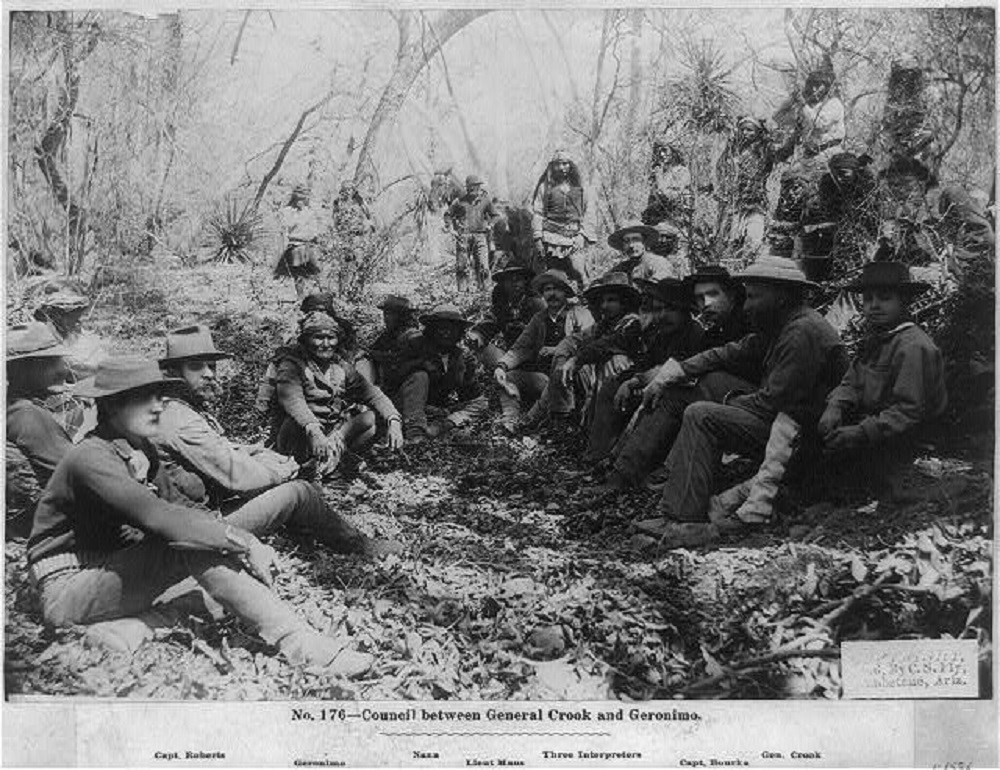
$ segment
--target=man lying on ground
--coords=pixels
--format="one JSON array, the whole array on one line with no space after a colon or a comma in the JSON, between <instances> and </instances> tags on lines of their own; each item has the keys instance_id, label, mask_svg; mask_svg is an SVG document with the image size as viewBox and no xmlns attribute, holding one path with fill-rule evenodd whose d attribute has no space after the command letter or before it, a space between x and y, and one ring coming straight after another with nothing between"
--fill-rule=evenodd
<instances>
[{"instance_id":1,"label":"man lying on ground","mask_svg":"<svg viewBox=\"0 0 1000 770\"><path fill-rule=\"evenodd\" d=\"M269 644L276 646L290 662L326 666L331 673L356 676L371 667L372 656L348 650L343 642L317 633L272 591L272 570L276 568L276 552L245 530L206 511L166 502L160 492L169 483L150 440L158 432L164 393L180 383L164 378L155 361L114 357L101 363L95 375L75 386L79 394L97 400L98 427L67 454L54 471L38 505L28 546L29 578L39 592L44 623L56 627L112 621L145 612L165 590L192 576L211 597L254 629Z\"/></svg>"}]
</instances>

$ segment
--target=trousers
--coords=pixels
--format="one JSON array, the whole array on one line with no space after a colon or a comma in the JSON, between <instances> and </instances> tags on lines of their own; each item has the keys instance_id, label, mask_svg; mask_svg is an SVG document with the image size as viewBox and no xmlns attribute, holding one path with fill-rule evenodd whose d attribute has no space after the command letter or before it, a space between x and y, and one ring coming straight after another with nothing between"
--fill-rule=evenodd
<instances>
[{"instance_id":1,"label":"trousers","mask_svg":"<svg viewBox=\"0 0 1000 770\"><path fill-rule=\"evenodd\" d=\"M428 404L431 394L430 377L426 371L416 371L403 380L398 390L390 396L401 415L405 429L415 429L427 431L428 426ZM473 420L488 409L488 403L485 397L482 396L451 406L446 418L458 426Z\"/></svg>"},{"instance_id":2,"label":"trousers","mask_svg":"<svg viewBox=\"0 0 1000 770\"><path fill-rule=\"evenodd\" d=\"M664 462L681 428L682 417L687 407L697 401L722 401L731 391L752 392L757 386L744 379L723 371L715 371L702 376L694 387L682 385L669 387L657 407L641 415L633 429L623 437L614 465L615 470L633 486L639 486L652 471Z\"/></svg>"},{"instance_id":3,"label":"trousers","mask_svg":"<svg viewBox=\"0 0 1000 770\"><path fill-rule=\"evenodd\" d=\"M482 290L489 285L490 274L488 233L482 232L459 233L456 239L456 278L459 291L466 291L470 290L469 277L471 271L475 278L477 289Z\"/></svg>"},{"instance_id":4,"label":"trousers","mask_svg":"<svg viewBox=\"0 0 1000 770\"><path fill-rule=\"evenodd\" d=\"M673 520L688 522L708 521L708 506L717 472L723 454L729 452L762 456L769 437L772 420L762 418L740 407L706 401L690 404L684 411L680 430L667 458L666 464L668 478L658 510Z\"/></svg>"},{"instance_id":5,"label":"trousers","mask_svg":"<svg viewBox=\"0 0 1000 770\"><path fill-rule=\"evenodd\" d=\"M507 373L507 380L517 387L520 395L515 398L501 388L499 392L499 396L503 417L514 419L520 416L522 407L529 406L538 400L544 391L549 380L548 375L540 372L523 371L517 368Z\"/></svg>"}]
</instances>

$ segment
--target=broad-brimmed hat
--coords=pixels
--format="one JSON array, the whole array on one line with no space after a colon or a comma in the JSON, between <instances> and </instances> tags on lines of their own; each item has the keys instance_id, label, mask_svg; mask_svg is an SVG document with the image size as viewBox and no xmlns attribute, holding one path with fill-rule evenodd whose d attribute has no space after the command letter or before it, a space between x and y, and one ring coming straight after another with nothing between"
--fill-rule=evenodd
<instances>
[{"instance_id":1,"label":"broad-brimmed hat","mask_svg":"<svg viewBox=\"0 0 1000 770\"><path fill-rule=\"evenodd\" d=\"M575 296L576 292L575 288L570 282L566 273L556 269L550 269L535 277L531 282L531 288L537 293L541 294L542 288L545 284L553 283L561 287L568 296Z\"/></svg>"},{"instance_id":2,"label":"broad-brimmed hat","mask_svg":"<svg viewBox=\"0 0 1000 770\"><path fill-rule=\"evenodd\" d=\"M411 311L414 309L409 299L398 295L389 294L384 297L382 301L377 307L381 310L394 310L402 312Z\"/></svg>"},{"instance_id":3,"label":"broad-brimmed hat","mask_svg":"<svg viewBox=\"0 0 1000 770\"><path fill-rule=\"evenodd\" d=\"M698 283L718 283L724 286L731 286L739 283L738 279L733 276L726 268L720 265L705 265L695 269L696 271L683 278L693 290L694 285Z\"/></svg>"},{"instance_id":4,"label":"broad-brimmed hat","mask_svg":"<svg viewBox=\"0 0 1000 770\"><path fill-rule=\"evenodd\" d=\"M584 292L584 296L589 305L599 301L602 295L609 292L616 292L621 294L626 301L637 305L639 301L639 292L631 283L627 274L623 272L614 271L606 274L593 282Z\"/></svg>"},{"instance_id":5,"label":"broad-brimmed hat","mask_svg":"<svg viewBox=\"0 0 1000 770\"><path fill-rule=\"evenodd\" d=\"M611 234L608 238L608 244L615 249L619 250L623 249L625 236L632 233L637 233L641 235L644 241L648 242L650 239L659 237L659 232L653 227L638 221L631 221Z\"/></svg>"},{"instance_id":6,"label":"broad-brimmed hat","mask_svg":"<svg viewBox=\"0 0 1000 770\"><path fill-rule=\"evenodd\" d=\"M168 365L185 360L215 361L226 358L231 358L230 354L221 351L216 348L209 327L199 324L195 324L176 329L168 332L166 338L166 355L158 361L162 365Z\"/></svg>"},{"instance_id":7,"label":"broad-brimmed hat","mask_svg":"<svg viewBox=\"0 0 1000 770\"><path fill-rule=\"evenodd\" d=\"M666 277L658 280L644 280L640 279L635 281L641 295L654 298L668 306L687 311L691 310L694 303L691 285L684 280L671 277Z\"/></svg>"},{"instance_id":8,"label":"broad-brimmed hat","mask_svg":"<svg viewBox=\"0 0 1000 770\"><path fill-rule=\"evenodd\" d=\"M498 282L506 277L516 275L522 275L530 280L535 274L533 270L511 258L509 258L499 264L497 269L491 275L494 282Z\"/></svg>"},{"instance_id":9,"label":"broad-brimmed hat","mask_svg":"<svg viewBox=\"0 0 1000 770\"><path fill-rule=\"evenodd\" d=\"M6 342L6 359L8 363L15 360L34 358L60 357L67 354L67 350L60 342L49 327L44 322L35 321L8 327Z\"/></svg>"},{"instance_id":10,"label":"broad-brimmed hat","mask_svg":"<svg viewBox=\"0 0 1000 770\"><path fill-rule=\"evenodd\" d=\"M95 375L79 382L72 389L72 394L86 398L101 398L151 386L159 386L164 390L171 390L185 387L184 379L167 377L163 374L157 362L149 359L134 357L113 357L105 359L99 364Z\"/></svg>"},{"instance_id":11,"label":"broad-brimmed hat","mask_svg":"<svg viewBox=\"0 0 1000 770\"><path fill-rule=\"evenodd\" d=\"M764 283L790 285L797 285L806 288L818 288L818 284L808 280L805 274L795 261L790 258L768 254L760 258L735 277L745 283Z\"/></svg>"},{"instance_id":12,"label":"broad-brimmed hat","mask_svg":"<svg viewBox=\"0 0 1000 770\"><path fill-rule=\"evenodd\" d=\"M913 296L922 293L930 288L930 284L925 282L912 280L909 267L906 263L891 261L868 262L863 267L861 277L845 287L849 291L864 291L865 289L882 288L894 289Z\"/></svg>"},{"instance_id":13,"label":"broad-brimmed hat","mask_svg":"<svg viewBox=\"0 0 1000 770\"><path fill-rule=\"evenodd\" d=\"M472 322L466 319L461 312L458 307L452 304L443 304L434 308L429 312L420 316L420 322L424 325L446 322L463 324L467 326L471 326Z\"/></svg>"}]
</instances>

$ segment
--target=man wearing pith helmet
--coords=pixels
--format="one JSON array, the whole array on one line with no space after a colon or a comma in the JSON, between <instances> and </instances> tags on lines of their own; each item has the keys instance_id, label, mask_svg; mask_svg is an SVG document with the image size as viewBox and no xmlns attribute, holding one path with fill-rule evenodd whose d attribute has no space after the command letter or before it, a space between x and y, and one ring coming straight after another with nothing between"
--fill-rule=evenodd
<instances>
[{"instance_id":1,"label":"man wearing pith helmet","mask_svg":"<svg viewBox=\"0 0 1000 770\"><path fill-rule=\"evenodd\" d=\"M800 424L815 423L827 394L846 369L846 352L834 328L805 303L805 291L815 287L792 259L768 254L739 274L747 289L745 309L756 332L726 346L711 349L680 362L669 360L656 376L672 383L694 379L719 371L730 371L757 366L763 373L757 382L747 382L744 388L724 394L720 402L702 401L685 408L680 432L666 460L667 480L657 512L663 517L639 524L641 530L659 536L668 547L693 547L718 537L718 530L708 521L708 504L715 479L715 469L724 451L762 456L774 419L781 411L792 415Z\"/></svg>"}]
</instances>

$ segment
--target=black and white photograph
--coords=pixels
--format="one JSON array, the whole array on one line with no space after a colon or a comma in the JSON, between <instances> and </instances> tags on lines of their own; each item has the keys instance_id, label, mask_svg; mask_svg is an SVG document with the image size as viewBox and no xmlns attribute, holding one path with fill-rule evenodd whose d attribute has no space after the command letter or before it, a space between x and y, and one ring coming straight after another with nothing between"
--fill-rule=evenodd
<instances>
[{"instance_id":1,"label":"black and white photograph","mask_svg":"<svg viewBox=\"0 0 1000 770\"><path fill-rule=\"evenodd\" d=\"M4 708L23 716L39 704L306 703L287 718L428 730L465 712L495 715L464 729L548 730L628 748L596 710L652 734L720 702L781 701L782 714L810 716L926 698L973 731L995 719L994 576L996 90L996 7L718 7L391 4L386 6L97 4L65 1L4 9L5 499ZM562 753L510 736L503 755L440 754L404 743L398 754L355 754L349 765L641 764L653 758ZM661 754L662 764L813 764L808 741L714 754ZM845 735L827 749L853 763L918 762ZM163 745L156 755L103 761L211 763L210 746ZM971 748L933 761L997 763L996 737L968 736ZM337 755L290 754L282 764L338 764ZM950 699L981 716L962 722ZM32 765L21 743L8 761Z\"/></svg>"}]
</instances>

